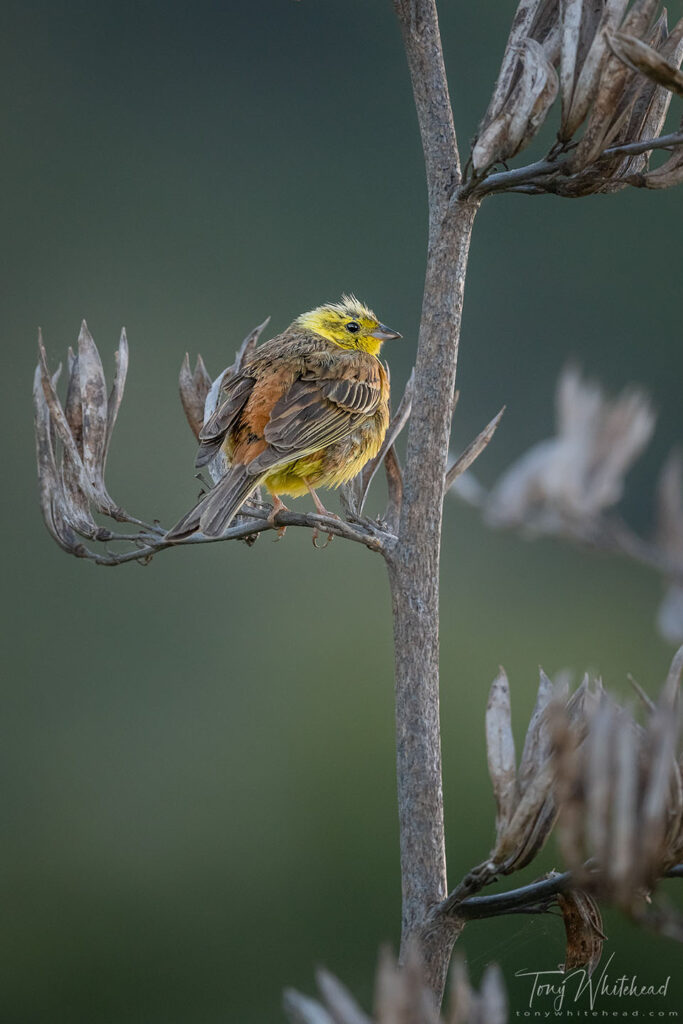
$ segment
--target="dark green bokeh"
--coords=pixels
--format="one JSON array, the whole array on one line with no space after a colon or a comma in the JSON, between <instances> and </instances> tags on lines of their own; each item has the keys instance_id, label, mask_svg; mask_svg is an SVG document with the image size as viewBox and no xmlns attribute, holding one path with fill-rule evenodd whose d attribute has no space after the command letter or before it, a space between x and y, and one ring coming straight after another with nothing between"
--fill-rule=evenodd
<instances>
[{"instance_id":1,"label":"dark green bokeh","mask_svg":"<svg viewBox=\"0 0 683 1024\"><path fill-rule=\"evenodd\" d=\"M199 1024L276 1022L284 984L311 989L314 965L325 962L368 1002L377 947L399 935L399 884L393 765L392 647L387 585L379 559L342 541L316 553L308 536L290 530L285 540L164 554L150 567L104 571L62 555L42 528L36 501L29 396L39 322L54 362L63 357L85 315L108 364L123 322L132 346L130 378L110 461L110 486L118 501L142 515L174 521L194 499L193 445L176 398L177 371L185 350L202 352L211 371L223 368L243 334L270 312L274 331L314 304L353 289L406 336L387 351L398 391L413 360L424 264L425 192L419 140L400 40L388 1L227 3L6 3L2 39L4 435L5 685L3 717L3 947L0 1019L8 1024ZM613 390L635 379L649 388L661 413L657 438L633 475L625 513L646 528L655 473L670 443L681 438L680 262L677 251L682 195L630 193L578 202L510 197L487 202L476 224L463 329L454 447L462 446L506 402L505 424L477 470L487 481L551 427L553 381L570 355ZM537 668L594 667L620 689L629 670L653 692L672 654L652 627L661 584L645 571L546 542L531 545L486 530L473 513L447 504L442 601L444 748L450 873L453 882L489 849L493 816L482 741L486 690L500 661L512 676L515 721L521 732L532 703ZM485 108L514 4L442 4L444 41L463 151ZM521 967L550 968L563 958L559 921L514 919L471 925L463 940L476 977L491 958L503 964L515 1010L527 1006L528 988L513 976ZM608 928L619 969L655 982L676 971L680 949L638 933L615 917ZM683 983L675 978L667 1009L683 1004Z\"/></svg>"}]
</instances>

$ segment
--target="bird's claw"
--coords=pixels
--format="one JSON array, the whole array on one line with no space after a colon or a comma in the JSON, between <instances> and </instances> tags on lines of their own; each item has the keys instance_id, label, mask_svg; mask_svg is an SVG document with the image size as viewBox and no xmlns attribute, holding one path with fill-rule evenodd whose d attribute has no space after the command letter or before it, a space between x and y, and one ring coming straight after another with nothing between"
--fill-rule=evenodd
<instances>
[{"instance_id":1,"label":"bird's claw","mask_svg":"<svg viewBox=\"0 0 683 1024\"><path fill-rule=\"evenodd\" d=\"M317 542L320 532L317 526L314 525L312 537L313 546L318 549L324 549L329 545L335 534L328 532L326 542L320 546ZM328 518L334 519L341 522L341 517L334 513L330 512L322 506L318 509L318 514L326 516Z\"/></svg>"},{"instance_id":2,"label":"bird's claw","mask_svg":"<svg viewBox=\"0 0 683 1024\"><path fill-rule=\"evenodd\" d=\"M334 535L333 533L327 533L327 539L324 544L320 545L317 542L320 534L317 526L314 526L312 534L312 540L313 546L317 549L324 549L330 544L333 539Z\"/></svg>"}]
</instances>

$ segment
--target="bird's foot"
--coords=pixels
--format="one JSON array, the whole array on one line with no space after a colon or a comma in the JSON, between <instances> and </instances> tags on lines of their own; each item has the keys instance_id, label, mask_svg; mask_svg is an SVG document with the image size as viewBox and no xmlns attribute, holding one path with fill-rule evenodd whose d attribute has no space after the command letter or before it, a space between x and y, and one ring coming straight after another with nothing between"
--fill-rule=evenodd
<instances>
[{"instance_id":1,"label":"bird's foot","mask_svg":"<svg viewBox=\"0 0 683 1024\"><path fill-rule=\"evenodd\" d=\"M272 528L277 528L277 540L280 540L285 534L287 528L286 525L277 527L276 521L279 513L282 511L289 511L286 505L281 500L277 494L273 494L273 506L267 521Z\"/></svg>"},{"instance_id":2,"label":"bird's foot","mask_svg":"<svg viewBox=\"0 0 683 1024\"><path fill-rule=\"evenodd\" d=\"M326 509L313 487L305 480L308 490L314 502L317 513L321 515L341 521L339 516ZM313 528L312 538L313 546L320 549L327 547L333 538L334 534L328 532L326 542L320 546L317 542L320 534L317 526Z\"/></svg>"}]
</instances>

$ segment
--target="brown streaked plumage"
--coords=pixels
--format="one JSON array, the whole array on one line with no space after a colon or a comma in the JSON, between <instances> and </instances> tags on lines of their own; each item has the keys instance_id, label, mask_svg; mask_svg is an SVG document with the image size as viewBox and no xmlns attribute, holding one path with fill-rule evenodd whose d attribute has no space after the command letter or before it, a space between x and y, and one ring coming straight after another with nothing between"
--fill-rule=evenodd
<instances>
[{"instance_id":1,"label":"brown streaked plumage","mask_svg":"<svg viewBox=\"0 0 683 1024\"><path fill-rule=\"evenodd\" d=\"M325 511L313 488L320 486L335 487L351 479L380 449L389 421L389 376L377 356L383 340L401 336L380 323L371 311L352 297L344 297L340 303L328 304L301 316L280 335L260 347L246 366L223 384L217 409L201 429L197 466L206 465L222 447L230 464L228 472L169 533L170 539L198 531L210 536L220 536L227 528L241 506L258 485L265 485L274 497L273 517L283 507L279 494L298 496L310 492L319 511Z\"/></svg>"}]
</instances>

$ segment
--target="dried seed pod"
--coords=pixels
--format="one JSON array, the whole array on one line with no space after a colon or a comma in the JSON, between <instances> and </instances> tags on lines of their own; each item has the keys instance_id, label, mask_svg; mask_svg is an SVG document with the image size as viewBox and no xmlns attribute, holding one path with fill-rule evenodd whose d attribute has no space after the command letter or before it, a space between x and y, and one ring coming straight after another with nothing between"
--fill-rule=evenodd
<instances>
[{"instance_id":1,"label":"dried seed pod","mask_svg":"<svg viewBox=\"0 0 683 1024\"><path fill-rule=\"evenodd\" d=\"M335 1021L342 1021L346 1024L371 1024L370 1018L363 1012L347 988L332 974L323 968L316 970L316 979L319 990L331 1012Z\"/></svg>"},{"instance_id":2,"label":"dried seed pod","mask_svg":"<svg viewBox=\"0 0 683 1024\"><path fill-rule=\"evenodd\" d=\"M574 86L575 76L578 72L577 61L582 14L584 6L583 0L561 0L560 8L561 12L561 41L560 80L562 115L561 121L562 127L561 138L572 138L566 132L566 127L569 117Z\"/></svg>"},{"instance_id":3,"label":"dried seed pod","mask_svg":"<svg viewBox=\"0 0 683 1024\"><path fill-rule=\"evenodd\" d=\"M39 485L39 499L45 525L53 538L66 552L74 553L79 545L78 538L71 524L71 519L64 493L61 476L55 457L52 423L42 383L42 367L38 366L35 372L33 389L35 424L36 451Z\"/></svg>"},{"instance_id":4,"label":"dried seed pod","mask_svg":"<svg viewBox=\"0 0 683 1024\"><path fill-rule=\"evenodd\" d=\"M627 5L626 0L607 0L587 53L581 64L579 73L573 90L570 109L563 124L562 137L568 140L572 138L585 119L596 96L602 72L609 54L608 36L618 28Z\"/></svg>"},{"instance_id":5,"label":"dried seed pod","mask_svg":"<svg viewBox=\"0 0 683 1024\"><path fill-rule=\"evenodd\" d=\"M538 5L530 30L522 35L526 35L539 43L542 47L548 59L556 67L560 59L561 37L561 29L559 13L559 0L545 0L547 1Z\"/></svg>"},{"instance_id":6,"label":"dried seed pod","mask_svg":"<svg viewBox=\"0 0 683 1024\"><path fill-rule=\"evenodd\" d=\"M320 1003L292 989L285 989L283 996L283 1008L287 1017L292 1024L338 1024Z\"/></svg>"},{"instance_id":7,"label":"dried seed pod","mask_svg":"<svg viewBox=\"0 0 683 1024\"><path fill-rule=\"evenodd\" d=\"M215 410L219 401L222 382L239 372L255 351L260 336L270 320L270 316L262 323L250 331L237 350L233 363L227 367L212 382L200 354L197 358L194 372L190 371L189 354L185 356L179 375L179 388L182 405L193 434L197 437L204 423L208 420ZM207 465L208 471L215 484L221 479L227 470L227 461L222 451L218 451Z\"/></svg>"},{"instance_id":8,"label":"dried seed pod","mask_svg":"<svg viewBox=\"0 0 683 1024\"><path fill-rule=\"evenodd\" d=\"M520 54L519 49L524 39L531 38L542 43L558 20L558 0L521 0L513 20L496 85L489 106L480 126L480 134L488 127L501 112L511 93L515 78L519 71Z\"/></svg>"},{"instance_id":9,"label":"dried seed pod","mask_svg":"<svg viewBox=\"0 0 683 1024\"><path fill-rule=\"evenodd\" d=\"M566 973L577 968L585 968L590 978L600 961L605 938L599 906L590 894L578 889L573 889L557 895L557 902L563 917L566 934L566 951L563 970Z\"/></svg>"},{"instance_id":10,"label":"dried seed pod","mask_svg":"<svg viewBox=\"0 0 683 1024\"><path fill-rule=\"evenodd\" d=\"M568 701L565 684L553 685L541 669L537 699L527 732L519 772L516 771L514 744L511 727L509 684L502 668L491 687L486 714L486 733L489 770L497 806L496 841L486 865L487 875L512 873L526 866L540 852L552 829L557 817L555 793L556 764L553 755L553 722L557 707L561 705L579 744L586 731L587 716L592 715L595 699L585 681Z\"/></svg>"},{"instance_id":11,"label":"dried seed pod","mask_svg":"<svg viewBox=\"0 0 683 1024\"><path fill-rule=\"evenodd\" d=\"M190 370L189 354L186 353L179 375L179 390L182 404L189 424L194 436L198 437L204 421L204 410L206 398L211 386L211 379L200 354L197 358L194 371Z\"/></svg>"},{"instance_id":12,"label":"dried seed pod","mask_svg":"<svg viewBox=\"0 0 683 1024\"><path fill-rule=\"evenodd\" d=\"M630 87L624 99L624 103L631 111L628 119L615 141L616 144L658 136L663 126L670 103L672 93L641 75L635 75ZM621 179L640 172L647 167L651 152L646 152L631 156L616 156L609 160L600 160L600 171L614 179ZM657 49L667 40L667 17L665 11L656 25L650 40L650 45Z\"/></svg>"},{"instance_id":13,"label":"dried seed pod","mask_svg":"<svg viewBox=\"0 0 683 1024\"><path fill-rule=\"evenodd\" d=\"M683 587L673 583L667 590L658 609L656 621L658 631L664 640L672 644L678 644L683 643Z\"/></svg>"},{"instance_id":14,"label":"dried seed pod","mask_svg":"<svg viewBox=\"0 0 683 1024\"><path fill-rule=\"evenodd\" d=\"M676 449L670 454L661 471L657 489L657 520L656 541L661 550L670 556L673 564L683 566L683 451ZM657 614L657 623L660 634L671 643L678 644L683 643L683 585L673 582L668 588Z\"/></svg>"},{"instance_id":15,"label":"dried seed pod","mask_svg":"<svg viewBox=\"0 0 683 1024\"><path fill-rule=\"evenodd\" d=\"M683 145L676 147L670 158L658 168L643 175L638 175L628 183L652 189L665 189L683 183Z\"/></svg>"},{"instance_id":16,"label":"dried seed pod","mask_svg":"<svg viewBox=\"0 0 683 1024\"><path fill-rule=\"evenodd\" d=\"M683 557L683 449L674 449L669 455L660 472L657 489L657 540L662 549L674 555Z\"/></svg>"},{"instance_id":17,"label":"dried seed pod","mask_svg":"<svg viewBox=\"0 0 683 1024\"><path fill-rule=\"evenodd\" d=\"M485 970L482 977L480 993L475 1003L476 1008L475 1013L470 1016L469 1020L464 1020L462 1024L507 1024L508 1018L508 1002L502 973L497 964L489 964Z\"/></svg>"},{"instance_id":18,"label":"dried seed pod","mask_svg":"<svg viewBox=\"0 0 683 1024\"><path fill-rule=\"evenodd\" d=\"M532 90L535 99L531 106L530 113L525 117L522 107L516 111L511 123L511 134L513 142L520 135L520 141L513 155L523 149L531 142L542 126L557 96L559 89L559 81L555 70L551 62L546 55L542 46L533 40L529 40L528 47L535 51L536 67Z\"/></svg>"},{"instance_id":19,"label":"dried seed pod","mask_svg":"<svg viewBox=\"0 0 683 1024\"><path fill-rule=\"evenodd\" d=\"M613 54L603 62L594 102L582 138L570 158L569 165L572 173L577 173L593 163L616 136L627 118L629 111L624 110L614 118L629 78L630 69ZM637 0L623 22L621 31L639 37L647 31L657 5L657 0Z\"/></svg>"},{"instance_id":20,"label":"dried seed pod","mask_svg":"<svg viewBox=\"0 0 683 1024\"><path fill-rule=\"evenodd\" d=\"M683 96L683 73L672 63L651 47L636 37L622 32L617 32L609 37L609 44L615 55L625 64L640 72L672 92Z\"/></svg>"},{"instance_id":21,"label":"dried seed pod","mask_svg":"<svg viewBox=\"0 0 683 1024\"><path fill-rule=\"evenodd\" d=\"M603 696L583 743L563 748L561 720L556 729L557 800L561 807L558 836L566 860L576 874L579 885L637 915L641 913L644 897L683 853L683 781L676 751L680 726L679 690L683 659L683 647L673 661L667 681L657 704L645 703L647 719L643 727L634 720L632 711Z\"/></svg>"},{"instance_id":22,"label":"dried seed pod","mask_svg":"<svg viewBox=\"0 0 683 1024\"><path fill-rule=\"evenodd\" d=\"M327 971L318 971L316 977L322 1000L318 1002L290 989L284 993L283 1003L286 1014L293 1024L445 1024L436 1008L433 994L426 985L422 961L416 947L412 945L403 964L400 968L391 950L381 949L375 984L374 1012L372 1018L368 1017L342 983ZM450 982L448 1024L508 1024L507 997L501 972L497 965L491 963L484 972L479 993L471 986L465 961L460 955L455 955Z\"/></svg>"},{"instance_id":23,"label":"dried seed pod","mask_svg":"<svg viewBox=\"0 0 683 1024\"><path fill-rule=\"evenodd\" d=\"M377 1024L390 1024L394 1021L413 1021L417 1024L440 1024L439 1014L433 996L425 981L422 957L416 944L412 943L409 947L403 966L399 966L390 949L384 948L381 952L375 987L374 1014Z\"/></svg>"},{"instance_id":24,"label":"dried seed pod","mask_svg":"<svg viewBox=\"0 0 683 1024\"><path fill-rule=\"evenodd\" d=\"M486 744L489 771L497 807L496 830L497 836L502 837L513 816L516 807L519 801L519 790L517 785L515 747L511 724L511 713L509 684L505 671L501 668L490 689L486 712Z\"/></svg>"},{"instance_id":25,"label":"dried seed pod","mask_svg":"<svg viewBox=\"0 0 683 1024\"><path fill-rule=\"evenodd\" d=\"M513 85L509 95L498 113L489 121L485 120L472 151L472 160L475 171L482 172L494 163L506 160L517 154L537 133L557 95L558 87L557 75L540 44L533 39L525 38L518 44L517 49L521 70Z\"/></svg>"},{"instance_id":26,"label":"dried seed pod","mask_svg":"<svg viewBox=\"0 0 683 1024\"><path fill-rule=\"evenodd\" d=\"M125 328L122 328L118 348L115 354L115 377L109 396L107 406L107 419L105 447L103 457L103 473L106 466L106 461L114 429L122 401L126 382L129 360L129 350Z\"/></svg>"}]
</instances>

